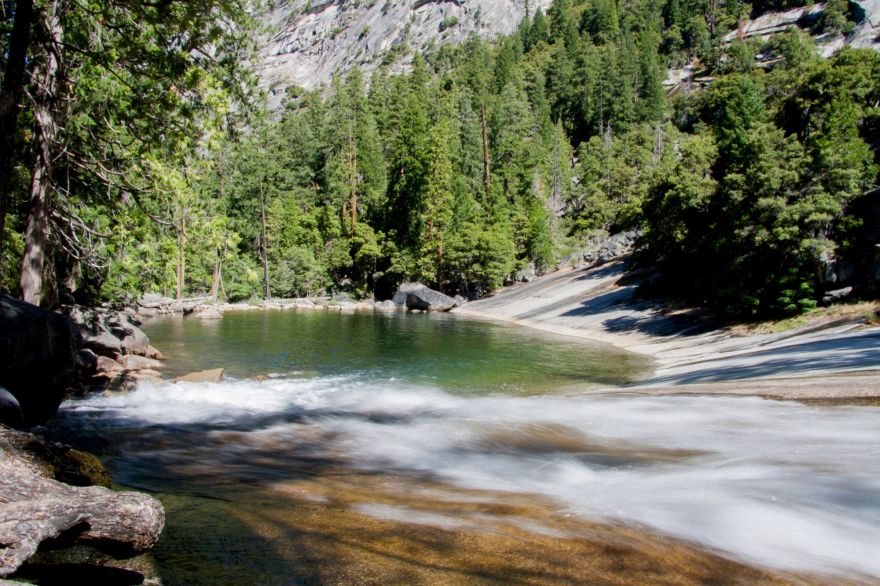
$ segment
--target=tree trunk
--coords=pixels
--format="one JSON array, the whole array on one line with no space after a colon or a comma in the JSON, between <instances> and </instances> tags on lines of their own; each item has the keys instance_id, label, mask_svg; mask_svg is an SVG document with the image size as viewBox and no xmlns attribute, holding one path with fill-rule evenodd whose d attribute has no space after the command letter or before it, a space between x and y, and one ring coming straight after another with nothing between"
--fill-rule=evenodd
<instances>
[{"instance_id":1,"label":"tree trunk","mask_svg":"<svg viewBox=\"0 0 880 586\"><path fill-rule=\"evenodd\" d=\"M486 196L489 197L490 181L490 168L489 151L488 128L487 118L485 105L481 105L480 111L481 115L482 146L483 152L483 182Z\"/></svg>"},{"instance_id":2,"label":"tree trunk","mask_svg":"<svg viewBox=\"0 0 880 586\"><path fill-rule=\"evenodd\" d=\"M261 244L261 252L263 263L264 291L265 299L271 299L271 295L269 279L268 249L267 234L267 224L266 215L265 198L262 185L261 184L260 189L261 223L262 227Z\"/></svg>"},{"instance_id":3,"label":"tree trunk","mask_svg":"<svg viewBox=\"0 0 880 586\"><path fill-rule=\"evenodd\" d=\"M45 24L47 36L45 61L37 76L34 110L35 124L35 158L32 179L29 216L25 237L25 248L20 281L23 300L39 306L43 296L43 280L46 262L49 228L49 200L52 182L52 160L58 128L55 112L61 67L61 48L63 40L63 28L61 20L62 0L54 0L45 14Z\"/></svg>"},{"instance_id":4,"label":"tree trunk","mask_svg":"<svg viewBox=\"0 0 880 586\"><path fill-rule=\"evenodd\" d=\"M357 162L354 147L354 140L352 127L350 123L349 128L348 144L349 150L349 186L350 198L349 205L351 238L355 236L356 219L357 197L357 185L356 168Z\"/></svg>"},{"instance_id":5,"label":"tree trunk","mask_svg":"<svg viewBox=\"0 0 880 586\"><path fill-rule=\"evenodd\" d=\"M214 265L213 272L213 278L211 292L211 297L215 304L218 299L218 294L220 285L221 275L221 262L218 258ZM218 253L219 256L219 250Z\"/></svg>"},{"instance_id":6,"label":"tree trunk","mask_svg":"<svg viewBox=\"0 0 880 586\"><path fill-rule=\"evenodd\" d=\"M183 294L185 282L185 257L186 235L186 228L185 217L180 220L180 226L178 229L178 261L177 272L176 299L180 300L183 298Z\"/></svg>"},{"instance_id":7,"label":"tree trunk","mask_svg":"<svg viewBox=\"0 0 880 586\"><path fill-rule=\"evenodd\" d=\"M443 229L441 225L438 229L438 255L437 272L436 277L437 281L438 291L443 292L443 275L442 270L444 249L443 248Z\"/></svg>"},{"instance_id":8,"label":"tree trunk","mask_svg":"<svg viewBox=\"0 0 880 586\"><path fill-rule=\"evenodd\" d=\"M0 245L2 245L5 226L5 220L10 205L12 185L13 158L24 79L27 51L30 41L30 33L33 14L33 0L18 0L15 4L15 18L9 41L6 68L0 93Z\"/></svg>"},{"instance_id":9,"label":"tree trunk","mask_svg":"<svg viewBox=\"0 0 880 586\"><path fill-rule=\"evenodd\" d=\"M164 527L165 515L161 503L149 495L132 492L115 492L99 486L77 487L65 484L49 477L52 466L50 455L41 450L36 454L28 450L28 446L40 445L35 437L31 435L0 429L0 450L4 455L0 462L0 529L0 582L9 583L2 579L14 572L37 551L44 542L56 546L63 543L91 545L116 557L129 557L144 553L155 544Z\"/></svg>"}]
</instances>

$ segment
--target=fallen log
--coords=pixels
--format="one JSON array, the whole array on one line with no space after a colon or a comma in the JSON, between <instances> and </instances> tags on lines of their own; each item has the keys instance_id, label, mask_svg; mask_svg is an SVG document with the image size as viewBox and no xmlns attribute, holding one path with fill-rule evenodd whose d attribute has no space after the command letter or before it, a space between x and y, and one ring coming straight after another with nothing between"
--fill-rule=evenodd
<instances>
[{"instance_id":1,"label":"fallen log","mask_svg":"<svg viewBox=\"0 0 880 586\"><path fill-rule=\"evenodd\" d=\"M76 487L51 479L51 466L19 450L23 434L0 428L0 577L11 575L41 547L62 547L79 544L91 546L114 557L125 558L144 553L156 543L164 526L164 510L157 500L145 494L130 492L117 492L98 486Z\"/></svg>"}]
</instances>

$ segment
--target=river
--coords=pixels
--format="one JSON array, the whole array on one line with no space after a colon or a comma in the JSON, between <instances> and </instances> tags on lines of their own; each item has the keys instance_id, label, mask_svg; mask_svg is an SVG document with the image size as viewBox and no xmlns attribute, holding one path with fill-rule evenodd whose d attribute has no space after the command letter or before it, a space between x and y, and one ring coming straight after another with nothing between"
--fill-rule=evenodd
<instances>
[{"instance_id":1,"label":"river","mask_svg":"<svg viewBox=\"0 0 880 586\"><path fill-rule=\"evenodd\" d=\"M48 432L58 439L101 455L118 485L150 491L163 501L169 516L166 531L147 562L163 584L465 583L498 584L633 583L880 582L880 408L873 406L818 406L748 397L664 396L600 391L633 382L650 372L649 360L608 347L505 325L431 314L356 314L268 311L225 315L223 320L155 319L143 325L154 344L169 356L167 375L223 366L228 374L224 383L143 383L130 394L67 401Z\"/></svg>"}]
</instances>

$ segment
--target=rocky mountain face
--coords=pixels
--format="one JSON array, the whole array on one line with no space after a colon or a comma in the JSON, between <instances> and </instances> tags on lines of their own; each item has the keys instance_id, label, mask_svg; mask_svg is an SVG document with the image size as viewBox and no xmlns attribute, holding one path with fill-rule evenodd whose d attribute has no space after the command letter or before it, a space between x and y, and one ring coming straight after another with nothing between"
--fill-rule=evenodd
<instances>
[{"instance_id":1,"label":"rocky mountain face","mask_svg":"<svg viewBox=\"0 0 880 586\"><path fill-rule=\"evenodd\" d=\"M357 66L368 75L384 61L391 65L391 71L398 71L406 66L413 50L422 50L435 43L458 42L473 34L488 38L514 31L525 14L527 0L281 0L263 19L270 30L261 49L257 69L263 84L269 89L271 105L276 106L281 102L288 87L297 86L312 90ZM549 7L550 0L530 0L530 10Z\"/></svg>"},{"instance_id":2,"label":"rocky mountain face","mask_svg":"<svg viewBox=\"0 0 880 586\"><path fill-rule=\"evenodd\" d=\"M337 75L343 75L356 66L368 75L384 62L388 64L391 72L399 72L407 67L414 51L422 51L434 44L460 42L473 33L488 38L514 31L528 10L533 11L539 7L546 12L552 0L279 0L262 18L267 29L256 66L262 85L268 90L271 109L276 109L282 102L289 87L298 87L310 90L328 83ZM880 48L880 0L858 0L854 3L861 15L860 23L846 39L838 34L816 39L825 57L847 44L860 47ZM727 40L732 41L737 35L765 38L794 26L808 27L820 14L825 4L818 3L807 7L766 14L746 22L743 30L731 32ZM670 71L667 87L681 84L696 73L687 68Z\"/></svg>"}]
</instances>

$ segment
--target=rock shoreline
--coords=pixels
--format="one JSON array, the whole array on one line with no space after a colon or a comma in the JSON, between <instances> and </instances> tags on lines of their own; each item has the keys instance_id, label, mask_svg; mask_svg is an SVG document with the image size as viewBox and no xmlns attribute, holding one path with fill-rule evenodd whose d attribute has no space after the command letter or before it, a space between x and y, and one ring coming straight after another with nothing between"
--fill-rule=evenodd
<instances>
[{"instance_id":1,"label":"rock shoreline","mask_svg":"<svg viewBox=\"0 0 880 586\"><path fill-rule=\"evenodd\" d=\"M880 328L866 324L864 319L830 320L805 325L786 332L743 335L714 327L697 311L673 310L658 300L647 300L636 295L637 284L628 272L626 262L617 262L551 274L502 291L494 296L473 302L454 312L478 318L503 321L557 334L605 342L655 359L655 372L647 379L613 392L728 394L745 394L794 400L851 399L860 401L880 397ZM813 378L823 384L806 384ZM855 373L864 374L857 379L851 377Z\"/></svg>"},{"instance_id":2,"label":"rock shoreline","mask_svg":"<svg viewBox=\"0 0 880 586\"><path fill-rule=\"evenodd\" d=\"M399 288L393 299L381 301L370 299L357 301L347 296L299 298L280 298L265 300L228 303L214 301L207 297L198 297L176 300L156 294L146 294L139 298L131 310L139 319L150 317L181 314L195 318L209 320L222 318L223 313L231 311L252 311L265 309L284 310L316 310L345 312L390 311L404 310L421 311L448 311L468 302L461 296L451 297L431 289L420 283L404 283Z\"/></svg>"}]
</instances>

